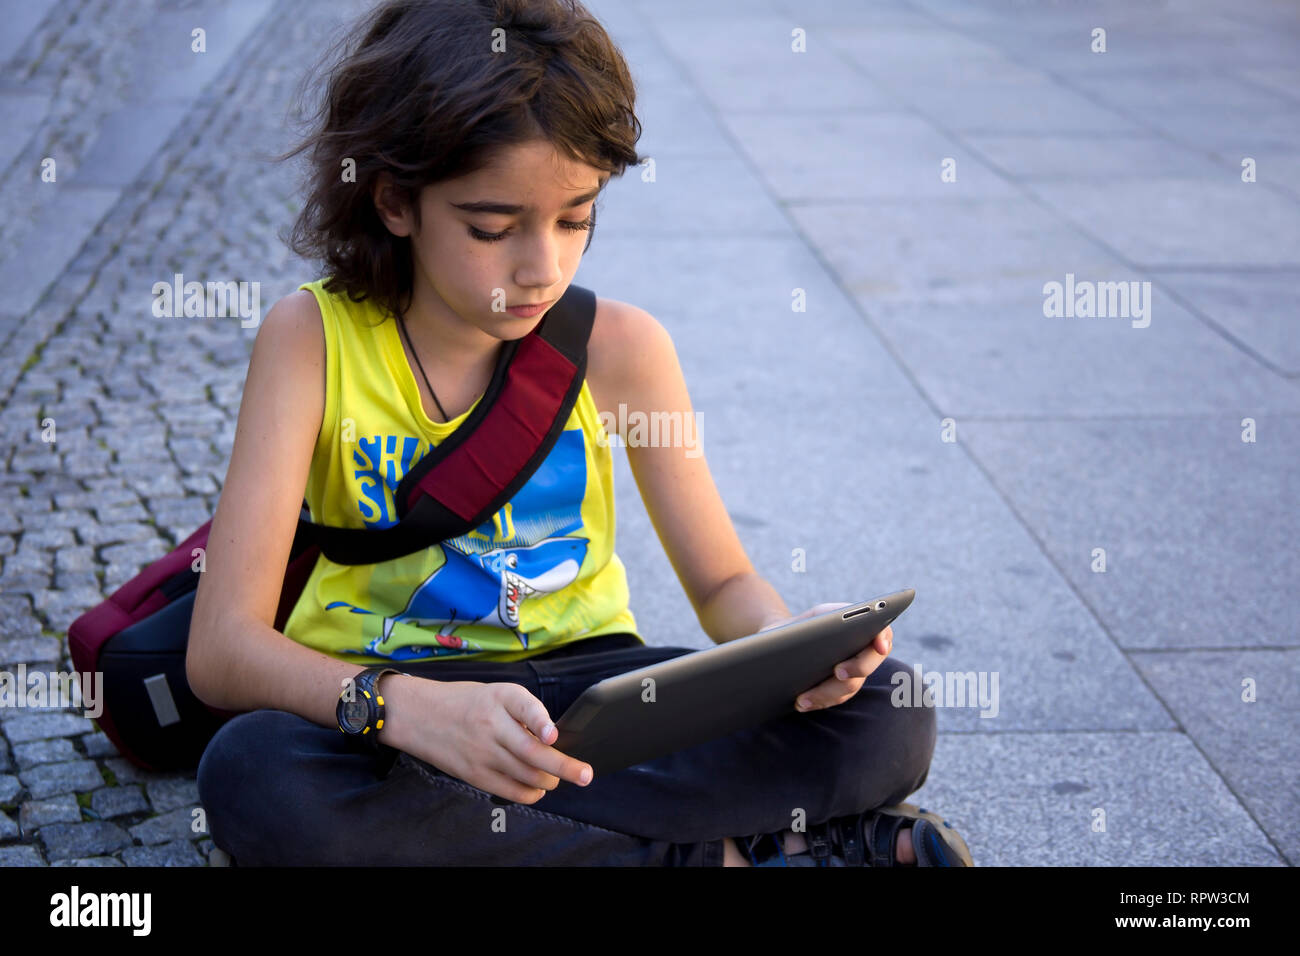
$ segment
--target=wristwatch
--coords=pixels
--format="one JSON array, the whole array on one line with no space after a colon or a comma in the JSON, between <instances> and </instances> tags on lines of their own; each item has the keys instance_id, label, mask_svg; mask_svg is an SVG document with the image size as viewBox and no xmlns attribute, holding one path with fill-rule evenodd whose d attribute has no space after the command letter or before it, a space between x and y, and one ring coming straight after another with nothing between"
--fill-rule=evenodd
<instances>
[{"instance_id":1,"label":"wristwatch","mask_svg":"<svg viewBox=\"0 0 1300 956\"><path fill-rule=\"evenodd\" d=\"M373 750L379 748L378 733L383 726L385 715L385 703L377 688L378 681L385 674L402 672L390 667L376 666L365 669L355 676L350 684L343 689L336 707L336 719L341 732Z\"/></svg>"}]
</instances>

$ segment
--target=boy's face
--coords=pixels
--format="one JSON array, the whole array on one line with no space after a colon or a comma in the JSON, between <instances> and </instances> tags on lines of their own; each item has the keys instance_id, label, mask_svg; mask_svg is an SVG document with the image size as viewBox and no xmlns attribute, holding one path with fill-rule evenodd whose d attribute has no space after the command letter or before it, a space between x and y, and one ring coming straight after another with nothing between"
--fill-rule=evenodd
<instances>
[{"instance_id":1,"label":"boy's face","mask_svg":"<svg viewBox=\"0 0 1300 956\"><path fill-rule=\"evenodd\" d=\"M609 178L602 170L564 158L550 143L542 141L504 149L490 166L468 176L425 187L420 195L421 221L418 229L408 209L397 210L388 198L383 179L375 187L375 204L392 234L410 236L414 260L414 297L411 312L453 322L459 319L502 341L519 338L532 330L545 314L520 318L504 310L512 306L555 302L567 289L578 268L590 232L578 226L588 222L599 190ZM489 205L519 206L517 211L490 210Z\"/></svg>"}]
</instances>

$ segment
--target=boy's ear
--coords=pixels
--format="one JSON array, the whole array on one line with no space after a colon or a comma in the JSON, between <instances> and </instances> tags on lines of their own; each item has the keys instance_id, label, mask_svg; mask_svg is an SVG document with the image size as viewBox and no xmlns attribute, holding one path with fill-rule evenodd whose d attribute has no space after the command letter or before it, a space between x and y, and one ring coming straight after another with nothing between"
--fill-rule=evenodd
<instances>
[{"instance_id":1,"label":"boy's ear","mask_svg":"<svg viewBox=\"0 0 1300 956\"><path fill-rule=\"evenodd\" d=\"M372 188L372 198L379 218L393 235L403 237L411 235L413 228L413 221L410 209L402 202L392 182L391 174L382 171L377 176Z\"/></svg>"}]
</instances>

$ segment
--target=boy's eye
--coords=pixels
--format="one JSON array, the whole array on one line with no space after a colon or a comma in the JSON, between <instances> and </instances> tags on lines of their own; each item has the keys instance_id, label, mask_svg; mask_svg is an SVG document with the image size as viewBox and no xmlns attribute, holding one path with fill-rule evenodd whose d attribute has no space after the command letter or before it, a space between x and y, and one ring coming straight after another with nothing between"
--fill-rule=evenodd
<instances>
[{"instance_id":1,"label":"boy's eye","mask_svg":"<svg viewBox=\"0 0 1300 956\"><path fill-rule=\"evenodd\" d=\"M503 239L509 234L509 230L498 233L490 233L479 230L471 225L468 229L471 237L477 240L488 242L495 242ZM590 228L591 224L591 216L581 221L560 220L559 225L563 228L575 231L584 231Z\"/></svg>"}]
</instances>

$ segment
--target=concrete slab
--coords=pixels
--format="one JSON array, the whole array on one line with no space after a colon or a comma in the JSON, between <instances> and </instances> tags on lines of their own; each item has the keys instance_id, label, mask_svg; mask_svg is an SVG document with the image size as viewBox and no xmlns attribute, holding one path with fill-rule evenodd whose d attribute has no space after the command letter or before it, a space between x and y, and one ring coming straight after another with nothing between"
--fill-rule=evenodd
<instances>
[{"instance_id":1,"label":"concrete slab","mask_svg":"<svg viewBox=\"0 0 1300 956\"><path fill-rule=\"evenodd\" d=\"M1213 156L1224 166L1226 183L1234 184L1242 182L1242 162L1247 156L1255 160L1255 175L1258 183L1296 196L1297 190L1295 175L1300 171L1300 108L1289 106L1285 109L1264 113L1206 112L1191 110L1168 110L1150 117L1147 122L1155 131L1181 146Z\"/></svg>"},{"instance_id":2,"label":"concrete slab","mask_svg":"<svg viewBox=\"0 0 1300 956\"><path fill-rule=\"evenodd\" d=\"M1000 47L959 29L934 21L918 27L881 27L876 25L856 26L849 23L842 24L833 31L834 43L863 69L882 69L915 65L919 62L957 62L965 66L1004 59Z\"/></svg>"},{"instance_id":3,"label":"concrete slab","mask_svg":"<svg viewBox=\"0 0 1300 956\"><path fill-rule=\"evenodd\" d=\"M31 35L58 5L57 0L0 0L0 22L5 25L4 31L0 33L0 66L6 64L29 40Z\"/></svg>"},{"instance_id":4,"label":"concrete slab","mask_svg":"<svg viewBox=\"0 0 1300 956\"><path fill-rule=\"evenodd\" d=\"M1187 736L1179 733L941 734L927 781L908 801L940 813L963 834L977 866L1256 866L1287 865L1275 847ZM1093 830L1104 821L1104 833Z\"/></svg>"},{"instance_id":5,"label":"concrete slab","mask_svg":"<svg viewBox=\"0 0 1300 956\"><path fill-rule=\"evenodd\" d=\"M804 27L787 15L768 17L748 16L743 18L701 17L662 20L658 32L665 47L681 64L718 110L800 111L886 110L894 107L893 97L843 59L832 42L831 28ZM802 49L795 49L794 31L803 29Z\"/></svg>"},{"instance_id":6,"label":"concrete slab","mask_svg":"<svg viewBox=\"0 0 1300 956\"><path fill-rule=\"evenodd\" d=\"M1226 177L1223 164L1214 160L1208 152L1176 147L1166 137L1156 134L1120 134L1101 136L1090 133L976 133L968 133L965 139L986 162L1017 182L1081 180L1106 182L1126 178L1148 178L1156 171L1169 177L1223 181Z\"/></svg>"},{"instance_id":7,"label":"concrete slab","mask_svg":"<svg viewBox=\"0 0 1300 956\"><path fill-rule=\"evenodd\" d=\"M929 86L916 83L910 76L882 77L882 81L896 87L906 102L938 125L948 130L963 132L1002 132L1119 134L1140 132L1144 129L1120 110L1065 87L1048 78L1020 79L1014 82L995 84L984 81L978 69L972 69L963 77L946 86Z\"/></svg>"},{"instance_id":8,"label":"concrete slab","mask_svg":"<svg viewBox=\"0 0 1300 956\"><path fill-rule=\"evenodd\" d=\"M1143 675L1175 713L1182 726L1292 864L1300 863L1300 821L1296 820L1295 807L1300 804L1300 780L1295 773L1296 756L1295 733L1300 720L1300 651L1295 650L1218 652L1136 653L1130 656Z\"/></svg>"},{"instance_id":9,"label":"concrete slab","mask_svg":"<svg viewBox=\"0 0 1300 956\"><path fill-rule=\"evenodd\" d=\"M1199 417L1161 417L1153 410L1143 410L1141 418L1082 421L959 421L959 435L996 487L1120 647L1127 649L1272 648L1300 646L1300 607L1294 599L1294 582L1300 578L1300 557L1293 544L1300 533L1300 483L1294 465L1300 422L1294 415L1258 414L1254 442L1242 442L1244 410ZM1104 572L1098 563L1096 549L1104 549Z\"/></svg>"},{"instance_id":10,"label":"concrete slab","mask_svg":"<svg viewBox=\"0 0 1300 956\"><path fill-rule=\"evenodd\" d=\"M933 0L909 0L911 6L940 22L965 28L992 23L1006 23L1023 28L1030 24L1038 24L1042 28L1062 28L1070 24L1085 24L1094 19L1098 13L1104 13L1109 18L1132 12L1132 4L1126 0L1091 0L1086 7L1068 3L1034 4L1032 19L1023 15L1031 0Z\"/></svg>"},{"instance_id":11,"label":"concrete slab","mask_svg":"<svg viewBox=\"0 0 1300 956\"><path fill-rule=\"evenodd\" d=\"M907 376L878 344L840 289L804 244L791 234L784 237L715 240L695 246L661 236L595 240L575 281L594 289L600 295L630 302L652 313L671 333L696 406L734 407L737 399L775 404L774 414L793 400L801 405L825 403L844 388L874 412L922 407ZM805 312L794 311L796 290L802 290ZM660 281L661 275L674 276L671 286Z\"/></svg>"},{"instance_id":12,"label":"concrete slab","mask_svg":"<svg viewBox=\"0 0 1300 956\"><path fill-rule=\"evenodd\" d=\"M694 88L682 82L639 84L636 111L642 125L642 136L636 147L640 155L653 157L657 162L666 157L688 156L695 157L715 157L725 160L734 160L734 147L713 114ZM627 176L640 175L640 170L628 170Z\"/></svg>"},{"instance_id":13,"label":"concrete slab","mask_svg":"<svg viewBox=\"0 0 1300 956\"><path fill-rule=\"evenodd\" d=\"M1228 272L1155 272L1152 277L1198 314L1222 329L1280 373L1300 377L1300 342L1295 333L1296 289L1300 284L1300 270L1266 271L1242 271Z\"/></svg>"},{"instance_id":14,"label":"concrete slab","mask_svg":"<svg viewBox=\"0 0 1300 956\"><path fill-rule=\"evenodd\" d=\"M47 114L51 99L48 92L32 92L2 91L0 95L0 128L5 129L5 136L0 142L0 170L6 170L18 157L36 134Z\"/></svg>"},{"instance_id":15,"label":"concrete slab","mask_svg":"<svg viewBox=\"0 0 1300 956\"><path fill-rule=\"evenodd\" d=\"M653 182L644 180L641 168L631 167L621 179L611 181L598 205L596 231L588 256L601 244L602 238L635 235L649 237L674 236L679 243L689 236L711 236L718 240L733 234L783 236L789 233L788 221L766 198L763 187L746 163L736 157L720 158L678 154L656 159Z\"/></svg>"},{"instance_id":16,"label":"concrete slab","mask_svg":"<svg viewBox=\"0 0 1300 956\"><path fill-rule=\"evenodd\" d=\"M955 192L944 198L891 199L868 202L810 202L789 205L789 216L868 312L879 302L932 302L959 303L1040 296L1049 276L1063 282L1066 271L1119 276L1125 269L1110 253L1042 204L1027 198L965 199Z\"/></svg>"},{"instance_id":17,"label":"concrete slab","mask_svg":"<svg viewBox=\"0 0 1300 956\"><path fill-rule=\"evenodd\" d=\"M1279 64L1261 68L1252 67L1238 70L1238 75L1245 81L1269 90L1284 97L1293 103L1300 105L1300 68L1294 64L1288 65Z\"/></svg>"},{"instance_id":18,"label":"concrete slab","mask_svg":"<svg viewBox=\"0 0 1300 956\"><path fill-rule=\"evenodd\" d=\"M665 22L677 19L694 17L700 15L701 5L697 0L630 0L646 17L653 17L655 22ZM738 20L757 15L762 17L775 9L775 0L713 0L707 6L709 15L719 15L730 16ZM602 0L607 3L611 0Z\"/></svg>"},{"instance_id":19,"label":"concrete slab","mask_svg":"<svg viewBox=\"0 0 1300 956\"><path fill-rule=\"evenodd\" d=\"M983 163L977 155L924 120L906 112L886 113L724 113L724 121L765 179L770 191L783 202L833 201L837 203L884 198L986 198L1016 195L1016 188ZM955 161L956 182L943 182L944 161Z\"/></svg>"},{"instance_id":20,"label":"concrete slab","mask_svg":"<svg viewBox=\"0 0 1300 956\"><path fill-rule=\"evenodd\" d=\"M592 13L620 44L626 38L641 34L648 29L647 15L634 0L592 0L588 2L584 1L584 6Z\"/></svg>"},{"instance_id":21,"label":"concrete slab","mask_svg":"<svg viewBox=\"0 0 1300 956\"><path fill-rule=\"evenodd\" d=\"M774 0L772 5L778 13L787 16L800 25L827 26L837 30L850 26L869 26L879 28L934 28L934 19L905 0L873 0L871 4L847 3L842 0Z\"/></svg>"},{"instance_id":22,"label":"concrete slab","mask_svg":"<svg viewBox=\"0 0 1300 956\"><path fill-rule=\"evenodd\" d=\"M1037 183L1033 189L1062 215L1112 247L1137 267L1154 269L1168 264L1231 267L1300 266L1300 202L1280 195L1277 191L1236 179L1216 184L1194 179L1156 178L1095 183Z\"/></svg>"},{"instance_id":23,"label":"concrete slab","mask_svg":"<svg viewBox=\"0 0 1300 956\"><path fill-rule=\"evenodd\" d=\"M1037 4L1031 17L1018 15L1015 8L1004 5L990 16L963 19L964 10L944 11L944 23L976 39L996 46L1009 57L1028 66L1042 67L1060 75L1083 75L1146 69L1174 69L1198 65L1213 69L1249 65L1283 65L1294 62L1294 37L1289 31L1270 29L1219 7L1198 13L1144 5L1112 3L1108 9L1093 2L1053 14ZM1106 52L1093 52L1093 30L1100 27L1106 30Z\"/></svg>"},{"instance_id":24,"label":"concrete slab","mask_svg":"<svg viewBox=\"0 0 1300 956\"><path fill-rule=\"evenodd\" d=\"M1149 327L1133 328L1136 319L1119 317L1045 317L1042 296L968 303L862 303L893 348L940 409L962 417L1007 416L1040 418L1225 415L1235 421L1246 415L1293 414L1300 410L1300 389L1260 365L1152 285ZM1123 271L1077 274L1076 281L1143 281L1142 274Z\"/></svg>"},{"instance_id":25,"label":"concrete slab","mask_svg":"<svg viewBox=\"0 0 1300 956\"><path fill-rule=\"evenodd\" d=\"M146 106L125 106L106 116L97 136L76 172L76 182L81 185L122 188L132 183L156 151L162 147L188 111L188 106L177 104L153 104Z\"/></svg>"},{"instance_id":26,"label":"concrete slab","mask_svg":"<svg viewBox=\"0 0 1300 956\"><path fill-rule=\"evenodd\" d=\"M43 209L43 220L38 227L26 230L21 255L0 261L0 288L5 288L8 299L7 310L23 315L30 312L47 287L60 276L97 224L117 200L120 191L112 188L81 187L72 183L41 183L37 181L31 188L49 189L53 195Z\"/></svg>"},{"instance_id":27,"label":"concrete slab","mask_svg":"<svg viewBox=\"0 0 1300 956\"><path fill-rule=\"evenodd\" d=\"M141 35L138 63L131 80L131 102L148 105L188 105L217 77L231 58L237 56L244 42L273 6L272 0L232 0L218 4L208 0L189 10L161 12ZM194 29L204 29L204 52L195 52Z\"/></svg>"},{"instance_id":28,"label":"concrete slab","mask_svg":"<svg viewBox=\"0 0 1300 956\"><path fill-rule=\"evenodd\" d=\"M1208 66L1197 65L1123 70L1092 71L1071 76L1070 83L1074 88L1111 105L1120 112L1153 119L1168 110L1182 110L1218 113L1239 112L1259 114L1283 110L1298 105L1291 98L1247 82Z\"/></svg>"}]
</instances>

